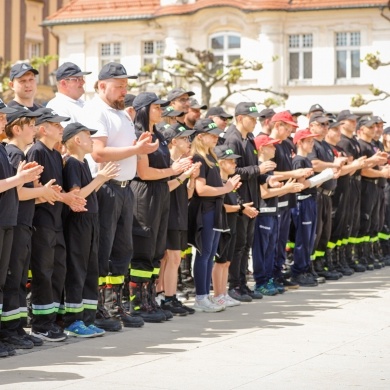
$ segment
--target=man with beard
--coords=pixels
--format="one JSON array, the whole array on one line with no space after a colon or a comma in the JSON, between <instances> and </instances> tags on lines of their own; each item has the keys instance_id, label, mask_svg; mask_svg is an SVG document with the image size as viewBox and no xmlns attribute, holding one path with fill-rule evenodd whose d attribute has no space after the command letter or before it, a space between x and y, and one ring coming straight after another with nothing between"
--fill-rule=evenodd
<instances>
[{"instance_id":1,"label":"man with beard","mask_svg":"<svg viewBox=\"0 0 390 390\"><path fill-rule=\"evenodd\" d=\"M201 110L206 110L208 106L206 105L200 105L196 99L194 98L190 98L190 106L188 111L184 118L185 124L186 124L188 128L193 129L194 126L197 120L201 119Z\"/></svg>"},{"instance_id":2,"label":"man with beard","mask_svg":"<svg viewBox=\"0 0 390 390\"><path fill-rule=\"evenodd\" d=\"M106 330L119 330L121 326L116 317L120 318L126 327L138 327L143 325L143 320L139 317L133 317L122 307L122 296L124 280L124 275L128 273L128 269L133 250L132 241L133 195L129 184L136 174L137 154L148 154L158 149L158 141L152 142L151 134L144 132L136 142L134 125L130 118L125 112L125 97L129 78L137 78L127 74L123 64L112 62L104 65L98 76L97 93L94 98L86 103L83 110L83 124L98 131L93 137L94 143L92 157L96 163L104 163L115 160L120 167L118 178L107 181L97 192L99 209L100 228L98 257L99 261L99 301L95 324ZM109 313L112 317L111 326L107 326ZM94 167L90 170L95 171Z\"/></svg>"}]
</instances>

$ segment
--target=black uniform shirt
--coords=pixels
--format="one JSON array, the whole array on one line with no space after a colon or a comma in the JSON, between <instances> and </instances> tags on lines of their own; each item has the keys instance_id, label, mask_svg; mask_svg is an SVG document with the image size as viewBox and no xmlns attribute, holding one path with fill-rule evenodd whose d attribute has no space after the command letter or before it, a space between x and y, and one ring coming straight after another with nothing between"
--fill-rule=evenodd
<instances>
[{"instance_id":1,"label":"black uniform shirt","mask_svg":"<svg viewBox=\"0 0 390 390\"><path fill-rule=\"evenodd\" d=\"M63 187L62 165L63 165L60 153L56 150L51 150L38 140L29 150L27 153L27 161L35 161L44 167L44 169L41 175L40 181L43 185L53 178L57 181L53 183ZM62 223L61 216L63 203L56 201L53 206L48 203L36 204L33 222L33 226L41 226L50 228L56 231L62 231Z\"/></svg>"},{"instance_id":2,"label":"black uniform shirt","mask_svg":"<svg viewBox=\"0 0 390 390\"><path fill-rule=\"evenodd\" d=\"M17 220L17 225L26 225L32 228L32 224L35 208L35 199L29 199L31 200L19 201ZM17 170L20 162L26 160L26 157L23 151L19 149L16 145L11 144L7 144L5 148L11 163L16 170ZM34 188L33 182L29 182L22 185L27 188Z\"/></svg>"},{"instance_id":3,"label":"black uniform shirt","mask_svg":"<svg viewBox=\"0 0 390 390\"><path fill-rule=\"evenodd\" d=\"M23 108L27 106L25 106L19 103L14 100L12 100L6 104L10 107L17 108ZM27 108L31 111L35 111L44 106L33 103L33 106Z\"/></svg>"},{"instance_id":4,"label":"black uniform shirt","mask_svg":"<svg viewBox=\"0 0 390 390\"><path fill-rule=\"evenodd\" d=\"M373 140L372 143L375 152L382 151L384 151L384 146L382 142L378 140L378 141ZM387 180L388 179L384 178L380 177L379 179L378 177L378 186L384 188L386 184Z\"/></svg>"},{"instance_id":5,"label":"black uniform shirt","mask_svg":"<svg viewBox=\"0 0 390 390\"><path fill-rule=\"evenodd\" d=\"M226 194L225 195L224 200L224 204L229 205L238 205L239 203L239 196L237 192L238 191L233 191ZM226 214L229 227L231 231L235 231L236 221L237 221L238 211L236 212L231 212ZM227 181L223 181L224 184Z\"/></svg>"},{"instance_id":6,"label":"black uniform shirt","mask_svg":"<svg viewBox=\"0 0 390 390\"><path fill-rule=\"evenodd\" d=\"M18 204L18 197L16 188L15 187L0 193L0 226L5 227L16 226L17 222ZM8 157L6 150L2 144L0 144L0 180L6 179L15 175L16 173L15 169L11 164Z\"/></svg>"},{"instance_id":7,"label":"black uniform shirt","mask_svg":"<svg viewBox=\"0 0 390 390\"><path fill-rule=\"evenodd\" d=\"M372 157L376 152L372 144L361 139L358 140L361 150L361 152L362 156L366 156L368 158ZM379 170L379 166L375 166L371 168L375 170Z\"/></svg>"},{"instance_id":8,"label":"black uniform shirt","mask_svg":"<svg viewBox=\"0 0 390 390\"><path fill-rule=\"evenodd\" d=\"M282 197L275 196L275 197L266 198L266 199L261 198L260 201L260 213L261 215L272 216L276 216L278 213L278 203ZM269 172L270 175L274 174L272 173L274 172Z\"/></svg>"},{"instance_id":9,"label":"black uniform shirt","mask_svg":"<svg viewBox=\"0 0 390 390\"><path fill-rule=\"evenodd\" d=\"M308 156L309 161L318 160L325 162L333 162L335 157L332 150L330 146L326 141L322 141L314 140L314 146L312 152ZM320 187L326 190L335 190L337 183L337 179L330 179L322 184Z\"/></svg>"},{"instance_id":10,"label":"black uniform shirt","mask_svg":"<svg viewBox=\"0 0 390 390\"><path fill-rule=\"evenodd\" d=\"M341 147L348 157L352 156L354 160L359 158L362 156L361 151L360 145L356 138L352 137L351 139L343 134L341 134L341 139L337 145ZM357 170L354 174L353 176L357 176L361 174L361 170Z\"/></svg>"},{"instance_id":11,"label":"black uniform shirt","mask_svg":"<svg viewBox=\"0 0 390 390\"><path fill-rule=\"evenodd\" d=\"M77 159L73 157L69 157L66 161L63 171L64 190L67 192L76 187L82 188L86 186L93 180L92 177L87 160L86 159L82 162ZM85 207L88 213L98 213L98 204L97 197L95 189L91 194L87 196L86 200L87 202Z\"/></svg>"},{"instance_id":12,"label":"black uniform shirt","mask_svg":"<svg viewBox=\"0 0 390 390\"><path fill-rule=\"evenodd\" d=\"M301 155L296 155L293 159L293 169L308 168L313 168L311 161L306 157L300 156ZM316 187L311 187L313 188L307 188L301 191L298 195L316 195ZM313 175L307 178L308 179L316 175Z\"/></svg>"}]
</instances>

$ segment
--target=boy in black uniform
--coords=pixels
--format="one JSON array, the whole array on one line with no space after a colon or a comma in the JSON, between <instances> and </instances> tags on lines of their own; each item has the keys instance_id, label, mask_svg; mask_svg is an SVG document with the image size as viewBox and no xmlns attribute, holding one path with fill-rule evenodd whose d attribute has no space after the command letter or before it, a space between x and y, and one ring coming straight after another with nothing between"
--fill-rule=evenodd
<instances>
[{"instance_id":1,"label":"boy in black uniform","mask_svg":"<svg viewBox=\"0 0 390 390\"><path fill-rule=\"evenodd\" d=\"M26 287L31 246L32 224L36 202L48 201L53 202L59 199L59 188L50 181L43 186L34 188L33 182L25 183L23 187L18 189L19 202L18 209L17 224L14 228L15 239L12 246L10 263L4 290L4 304L3 308L1 338L6 337L7 342L12 344L16 347L25 349L40 345L44 342L35 336L27 335L24 329L27 318L26 295ZM35 119L39 114L18 107L15 112L7 115L7 125L5 131L10 142L5 147L11 163L16 170L20 163L26 159L24 152L33 141L35 134Z\"/></svg>"},{"instance_id":2,"label":"boy in black uniform","mask_svg":"<svg viewBox=\"0 0 390 390\"><path fill-rule=\"evenodd\" d=\"M98 239L99 235L98 204L96 190L105 182L116 177L118 169L116 164L108 163L98 171L96 176L93 180L85 155L92 152L93 144L90 134L95 134L97 130L92 130L79 123L75 122L66 126L63 133L62 140L70 155L66 160L63 172L64 190L71 192L79 189L79 195L87 200L86 212L74 212L70 210L64 221L64 234L67 252L66 260L67 270L65 282L65 309L64 322L66 334L77 337L92 337L104 335L105 331L94 325L98 299Z\"/></svg>"},{"instance_id":3,"label":"boy in black uniform","mask_svg":"<svg viewBox=\"0 0 390 390\"><path fill-rule=\"evenodd\" d=\"M33 223L34 227L32 239L31 260L31 268L33 277L32 288L32 312L33 316L31 334L47 341L62 341L66 339L66 335L56 323L57 313L64 315L65 311L61 304L66 271L66 249L63 234L62 217L62 202L67 204L75 211L85 211L86 201L74 192L68 193L61 193L61 201L52 204L44 203L36 205ZM41 182L45 183L54 178L56 184L62 187L63 183L62 168L63 164L61 155L55 148L62 140L63 129L60 122L70 119L58 115L50 109L45 108L38 111L41 115L36 121L37 129L37 141L27 153L27 161L36 161L44 167Z\"/></svg>"},{"instance_id":4,"label":"boy in black uniform","mask_svg":"<svg viewBox=\"0 0 390 390\"><path fill-rule=\"evenodd\" d=\"M16 175L14 167L10 164L8 156L4 146L0 144L0 242L0 320L3 308L3 290L8 270L10 260L13 237L13 229L17 224L18 197L17 192L17 187L37 179L42 171L42 167L35 163L29 164L22 163L18 168ZM0 113L0 134L3 133L6 121L5 115L15 112L7 107L1 102ZM12 345L0 341L0 357L5 357L14 355L15 351Z\"/></svg>"}]
</instances>

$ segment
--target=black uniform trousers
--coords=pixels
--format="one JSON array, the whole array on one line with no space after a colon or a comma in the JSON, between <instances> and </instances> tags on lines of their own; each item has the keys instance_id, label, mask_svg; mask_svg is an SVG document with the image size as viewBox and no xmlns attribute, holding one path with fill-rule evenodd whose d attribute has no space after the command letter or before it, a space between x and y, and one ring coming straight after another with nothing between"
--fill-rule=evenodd
<instances>
[{"instance_id":1,"label":"black uniform trousers","mask_svg":"<svg viewBox=\"0 0 390 390\"><path fill-rule=\"evenodd\" d=\"M9 334L13 334L19 329L26 326L27 320L26 288L31 251L31 243L32 229L26 225L18 225L14 227L14 237L16 237L12 244L11 256L6 280L4 288L4 297L3 312L1 320L2 322L2 334L5 330Z\"/></svg>"},{"instance_id":2,"label":"black uniform trousers","mask_svg":"<svg viewBox=\"0 0 390 390\"><path fill-rule=\"evenodd\" d=\"M6 280L9 264L12 245L13 237L13 227L0 227L0 318L3 308L3 291Z\"/></svg>"},{"instance_id":3,"label":"black uniform trousers","mask_svg":"<svg viewBox=\"0 0 390 390\"><path fill-rule=\"evenodd\" d=\"M359 236L360 226L361 202L362 189L361 185L362 181L361 180L361 176L357 176L360 180L355 177L350 177L350 194L349 205L347 209L348 223L350 227L349 233L350 241L351 245L357 243L356 240Z\"/></svg>"},{"instance_id":4,"label":"black uniform trousers","mask_svg":"<svg viewBox=\"0 0 390 390\"><path fill-rule=\"evenodd\" d=\"M67 262L67 272L65 282L65 311L64 321L66 327L78 320L82 320L88 326L94 322L97 307L98 297L98 279L99 275L98 266L99 219L97 214L81 212L82 213L70 213L67 218L64 225L64 233L67 251L66 264Z\"/></svg>"},{"instance_id":5,"label":"black uniform trousers","mask_svg":"<svg viewBox=\"0 0 390 390\"><path fill-rule=\"evenodd\" d=\"M276 246L274 266L274 277L278 278L282 276L282 272L286 259L286 246L289 238L291 221L291 210L288 206L283 208L279 209L278 220L278 239L276 242Z\"/></svg>"},{"instance_id":6,"label":"black uniform trousers","mask_svg":"<svg viewBox=\"0 0 390 390\"><path fill-rule=\"evenodd\" d=\"M360 224L359 237L362 238L364 237L364 242L368 242L370 237L374 234L374 229L377 225L379 209L378 200L378 187L373 180L369 179L362 179L361 194L361 207Z\"/></svg>"},{"instance_id":7,"label":"black uniform trousers","mask_svg":"<svg viewBox=\"0 0 390 390\"><path fill-rule=\"evenodd\" d=\"M99 285L110 284L122 284L124 280L124 275L128 275L128 269L133 251L132 231L133 211L133 202L134 196L129 184L123 187L110 181L104 184L98 191L97 194L99 209L99 248L98 253L99 275ZM111 281L107 280L107 276L113 276Z\"/></svg>"},{"instance_id":8,"label":"black uniform trousers","mask_svg":"<svg viewBox=\"0 0 390 390\"><path fill-rule=\"evenodd\" d=\"M338 240L348 239L349 235L348 234L350 230L350 219L349 215L350 211L350 181L349 177L344 177L346 178L339 179L337 185L334 195L331 197L332 201L332 226L330 240L331 244L337 244Z\"/></svg>"},{"instance_id":9,"label":"black uniform trousers","mask_svg":"<svg viewBox=\"0 0 390 390\"><path fill-rule=\"evenodd\" d=\"M232 289L246 284L246 275L248 264L249 252L252 246L254 234L255 218L251 219L245 215L237 216L236 232L237 230L236 239L236 244L233 258L229 267L229 288Z\"/></svg>"},{"instance_id":10,"label":"black uniform trousers","mask_svg":"<svg viewBox=\"0 0 390 390\"><path fill-rule=\"evenodd\" d=\"M130 277L131 281L136 283L145 282L151 279L152 277L157 278L160 270L160 263L166 248L166 242L170 204L170 196L168 184L164 181L146 181L133 180L131 186L135 196L133 208L134 215L133 224L133 231L134 253L131 262Z\"/></svg>"},{"instance_id":11,"label":"black uniform trousers","mask_svg":"<svg viewBox=\"0 0 390 390\"><path fill-rule=\"evenodd\" d=\"M374 225L372 230L377 233L381 232L383 230L385 217L385 188L380 186L378 186L378 203L377 208L378 206L377 219L376 224L374 221Z\"/></svg>"},{"instance_id":12,"label":"black uniform trousers","mask_svg":"<svg viewBox=\"0 0 390 390\"><path fill-rule=\"evenodd\" d=\"M317 218L316 237L314 245L315 253L318 257L323 256L327 248L328 243L330 238L332 225L332 202L331 197L319 192L317 194Z\"/></svg>"},{"instance_id":13,"label":"black uniform trousers","mask_svg":"<svg viewBox=\"0 0 390 390\"><path fill-rule=\"evenodd\" d=\"M56 231L50 228L41 226L37 226L33 228L31 258L31 268L33 279L31 293L33 319L32 320L32 329L38 331L44 331L50 329L51 324L55 322L57 313L61 313L65 311L60 305L62 298L66 272L66 250L64 238L62 231Z\"/></svg>"}]
</instances>

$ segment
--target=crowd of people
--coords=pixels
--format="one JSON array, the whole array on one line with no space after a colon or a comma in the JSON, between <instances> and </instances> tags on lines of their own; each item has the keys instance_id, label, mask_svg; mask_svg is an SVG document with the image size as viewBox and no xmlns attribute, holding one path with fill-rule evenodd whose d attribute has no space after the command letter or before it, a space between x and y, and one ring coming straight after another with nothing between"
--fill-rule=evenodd
<instances>
[{"instance_id":1,"label":"crowd of people","mask_svg":"<svg viewBox=\"0 0 390 390\"><path fill-rule=\"evenodd\" d=\"M208 107L196 101L194 92L174 87L163 101L153 92L141 92L136 96L127 94L129 75L122 64L112 62L102 66L95 84L96 95L90 100L83 101L85 78L91 73L82 71L75 63L65 62L56 71L58 93L44 108L34 102L38 71L25 62L11 67L10 85L16 96L7 105L0 100L0 133L4 133L0 149L0 357L15 355L15 349L39 347L44 341L59 342L70 336L91 338L126 327L142 327L145 322L160 323L177 316L187 316L199 312L213 313L302 286L314 287L323 282L390 265L390 196L388 154L390 150L390 131L379 116L357 116L345 108L336 114L326 112L319 103L311 106L306 117L307 126L298 130L298 118L303 114L269 109L259 110L254 102L240 102L231 116L221 107ZM190 307L177 293L185 277L194 283L195 303ZM250 256L254 282L253 289L248 286L248 272Z\"/></svg>"}]
</instances>

